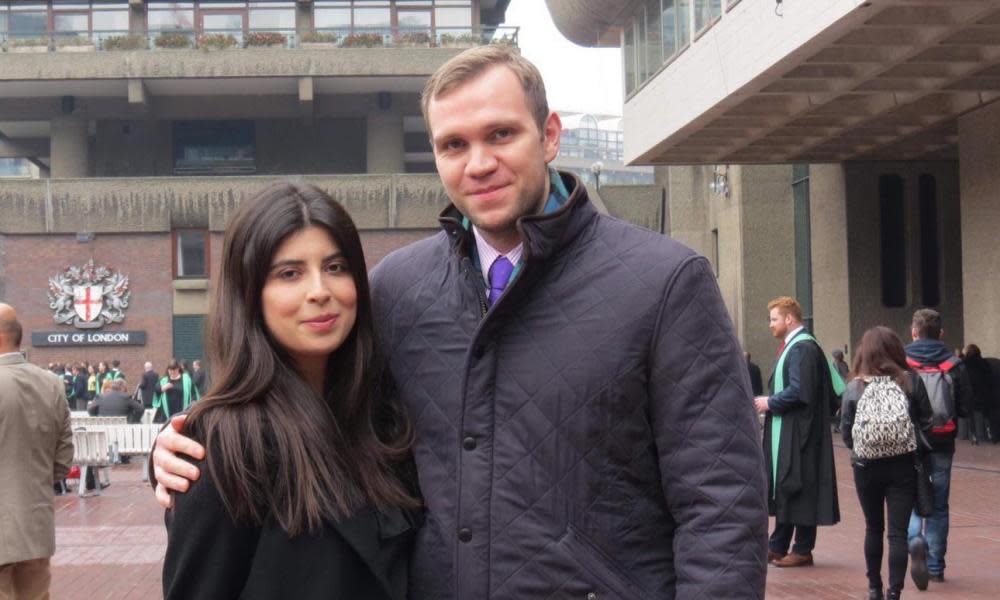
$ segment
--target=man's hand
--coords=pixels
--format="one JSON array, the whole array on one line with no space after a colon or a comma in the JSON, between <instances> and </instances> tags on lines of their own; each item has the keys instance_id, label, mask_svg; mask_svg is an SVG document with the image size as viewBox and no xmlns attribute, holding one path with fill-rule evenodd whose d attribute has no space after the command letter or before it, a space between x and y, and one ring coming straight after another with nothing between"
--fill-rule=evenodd
<instances>
[{"instance_id":1,"label":"man's hand","mask_svg":"<svg viewBox=\"0 0 1000 600\"><path fill-rule=\"evenodd\" d=\"M768 400L769 398L766 396L759 396L754 398L754 404L756 409L759 413L763 413L769 411Z\"/></svg>"},{"instance_id":2,"label":"man's hand","mask_svg":"<svg viewBox=\"0 0 1000 600\"><path fill-rule=\"evenodd\" d=\"M179 452L200 460L205 456L204 447L191 439L182 435L186 415L180 415L172 418L169 426L164 428L157 437L153 454L154 473L157 480L155 495L158 503L166 509L172 508L173 500L169 491L186 492L190 481L197 480L200 475L199 469L185 460L176 456Z\"/></svg>"}]
</instances>

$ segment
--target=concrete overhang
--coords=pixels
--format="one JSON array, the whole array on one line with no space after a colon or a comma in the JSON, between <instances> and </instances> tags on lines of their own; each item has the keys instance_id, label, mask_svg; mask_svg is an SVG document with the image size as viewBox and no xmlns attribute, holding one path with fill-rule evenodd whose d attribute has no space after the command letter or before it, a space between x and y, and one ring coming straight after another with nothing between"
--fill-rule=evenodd
<instances>
[{"instance_id":1,"label":"concrete overhang","mask_svg":"<svg viewBox=\"0 0 1000 600\"><path fill-rule=\"evenodd\" d=\"M776 16L772 2L740 2L627 100L624 109L626 162L642 164L741 164L877 160L957 160L958 117L1000 99L1000 0L814 0L784 3L784 16Z\"/></svg>"},{"instance_id":2,"label":"concrete overhang","mask_svg":"<svg viewBox=\"0 0 1000 600\"><path fill-rule=\"evenodd\" d=\"M616 47L620 45L620 33L622 24L633 14L641 3L641 0L629 0L614 2L606 0L546 0L547 6L557 28L567 39L576 44L589 47Z\"/></svg>"}]
</instances>

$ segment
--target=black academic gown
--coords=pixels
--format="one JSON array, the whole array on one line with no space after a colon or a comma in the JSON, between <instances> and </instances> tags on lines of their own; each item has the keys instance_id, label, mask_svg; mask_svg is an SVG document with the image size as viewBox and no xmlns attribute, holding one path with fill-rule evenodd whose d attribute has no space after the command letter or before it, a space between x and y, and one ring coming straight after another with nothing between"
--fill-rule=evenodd
<instances>
[{"instance_id":1,"label":"black academic gown","mask_svg":"<svg viewBox=\"0 0 1000 600\"><path fill-rule=\"evenodd\" d=\"M807 526L836 524L840 519L831 431L828 422L835 404L835 396L827 362L822 349L813 341L803 340L795 344L789 351L784 364L783 373L785 388L780 394L774 395L774 374L769 381L771 410L765 415L764 448L768 473L769 514L776 517L779 523ZM779 444L777 490L774 489L771 455L771 445L773 417L775 413L783 415L783 422Z\"/></svg>"}]
</instances>

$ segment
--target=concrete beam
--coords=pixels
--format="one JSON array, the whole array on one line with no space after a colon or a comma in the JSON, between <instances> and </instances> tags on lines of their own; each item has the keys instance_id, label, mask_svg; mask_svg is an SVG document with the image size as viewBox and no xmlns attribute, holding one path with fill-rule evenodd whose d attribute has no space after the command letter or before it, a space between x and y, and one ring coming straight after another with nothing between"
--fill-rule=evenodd
<instances>
[{"instance_id":1,"label":"concrete beam","mask_svg":"<svg viewBox=\"0 0 1000 600\"><path fill-rule=\"evenodd\" d=\"M298 89L299 111L302 116L310 119L314 117L315 109L314 81L312 77L300 77L298 80Z\"/></svg>"},{"instance_id":2,"label":"concrete beam","mask_svg":"<svg viewBox=\"0 0 1000 600\"><path fill-rule=\"evenodd\" d=\"M148 91L142 79L128 79L128 100L129 104L147 105Z\"/></svg>"},{"instance_id":3,"label":"concrete beam","mask_svg":"<svg viewBox=\"0 0 1000 600\"><path fill-rule=\"evenodd\" d=\"M49 156L49 138L10 138L0 133L0 158L29 157L45 157Z\"/></svg>"}]
</instances>

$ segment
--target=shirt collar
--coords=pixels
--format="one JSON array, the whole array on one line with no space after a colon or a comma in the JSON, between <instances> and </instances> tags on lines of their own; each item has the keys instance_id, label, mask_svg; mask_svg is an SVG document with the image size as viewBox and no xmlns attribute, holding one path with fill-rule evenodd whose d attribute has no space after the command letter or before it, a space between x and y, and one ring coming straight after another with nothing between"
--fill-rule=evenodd
<instances>
[{"instance_id":1,"label":"shirt collar","mask_svg":"<svg viewBox=\"0 0 1000 600\"><path fill-rule=\"evenodd\" d=\"M513 265L517 265L521 259L524 246L523 242L518 243L514 248L507 252L503 253L497 250L484 239L477 227L472 226L472 230L475 238L477 254L482 272L485 280L489 281L489 271L496 259L504 255Z\"/></svg>"},{"instance_id":2,"label":"shirt collar","mask_svg":"<svg viewBox=\"0 0 1000 600\"><path fill-rule=\"evenodd\" d=\"M784 344L787 345L798 333L804 329L804 325L800 325L800 326L790 332L785 336L784 340Z\"/></svg>"},{"instance_id":3,"label":"shirt collar","mask_svg":"<svg viewBox=\"0 0 1000 600\"><path fill-rule=\"evenodd\" d=\"M24 358L20 351L15 351L13 352L4 353L0 354L0 359L2 359L8 357L15 356L15 355L20 358Z\"/></svg>"}]
</instances>

